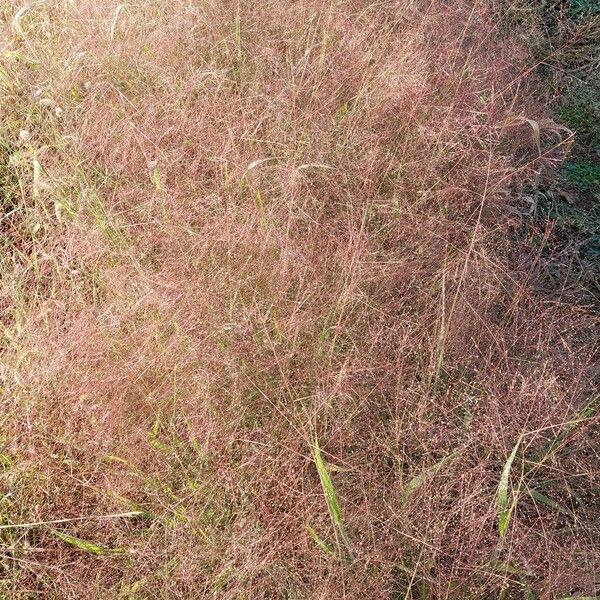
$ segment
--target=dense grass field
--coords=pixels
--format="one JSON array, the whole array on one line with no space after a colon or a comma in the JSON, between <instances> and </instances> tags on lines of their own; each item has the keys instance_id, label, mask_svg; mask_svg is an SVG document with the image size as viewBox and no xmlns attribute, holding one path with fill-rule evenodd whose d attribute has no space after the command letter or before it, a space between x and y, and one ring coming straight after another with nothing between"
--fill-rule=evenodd
<instances>
[{"instance_id":1,"label":"dense grass field","mask_svg":"<svg viewBox=\"0 0 600 600\"><path fill-rule=\"evenodd\" d=\"M583 82L582 70L562 58L592 56L600 38L600 17L582 0L567 14L579 35L544 29L550 16L527 2L487 0L47 0L2 0L0 12L0 599L159 599L590 600L600 595L600 469L597 311L590 255L570 251L589 231L569 237L548 203L594 218L595 191L551 182L597 158L587 141L592 103L575 98L576 114L556 75L561 67ZM586 195L581 209L572 194Z\"/></svg>"}]
</instances>

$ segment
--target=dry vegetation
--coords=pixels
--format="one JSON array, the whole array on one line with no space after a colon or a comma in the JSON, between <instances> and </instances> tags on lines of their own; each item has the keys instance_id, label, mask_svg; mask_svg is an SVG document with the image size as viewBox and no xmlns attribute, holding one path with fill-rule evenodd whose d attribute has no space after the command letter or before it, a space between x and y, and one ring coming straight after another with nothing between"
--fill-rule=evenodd
<instances>
[{"instance_id":1,"label":"dry vegetation","mask_svg":"<svg viewBox=\"0 0 600 600\"><path fill-rule=\"evenodd\" d=\"M515 31L501 28L492 2L468 0L288 0L145 0L117 5L114 1L72 0L22 3L5 0L0 7L1 381L0 598L438 599L595 597L598 592L598 450L593 379L597 320L591 308L535 291L541 260L534 243L519 240L516 190L545 163L561 160L571 135L545 119L528 82L532 67Z\"/></svg>"}]
</instances>

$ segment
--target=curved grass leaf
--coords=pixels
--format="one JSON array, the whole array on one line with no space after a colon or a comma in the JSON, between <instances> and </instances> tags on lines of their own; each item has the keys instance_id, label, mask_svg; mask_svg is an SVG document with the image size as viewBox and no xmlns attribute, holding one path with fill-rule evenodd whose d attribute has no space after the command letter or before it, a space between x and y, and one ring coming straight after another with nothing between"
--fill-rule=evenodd
<instances>
[{"instance_id":1,"label":"curved grass leaf","mask_svg":"<svg viewBox=\"0 0 600 600\"><path fill-rule=\"evenodd\" d=\"M558 447L560 447L570 433L575 428L581 423L595 416L600 408L600 395L596 395L581 409L574 415L574 418L564 425L562 430L550 444L545 453L545 458L546 458L555 452Z\"/></svg>"},{"instance_id":2,"label":"curved grass leaf","mask_svg":"<svg viewBox=\"0 0 600 600\"><path fill-rule=\"evenodd\" d=\"M315 437L313 449L313 453L316 466L324 493L330 517L334 526L337 530L343 542L352 557L351 544L344 527L340 504L330 475L326 464L322 456L317 437Z\"/></svg>"},{"instance_id":3,"label":"curved grass leaf","mask_svg":"<svg viewBox=\"0 0 600 600\"><path fill-rule=\"evenodd\" d=\"M511 467L514 460L522 438L519 438L507 460L502 471L497 492L498 516L498 525L500 537L504 537L510 521L511 511L512 506L509 506L508 489Z\"/></svg>"},{"instance_id":4,"label":"curved grass leaf","mask_svg":"<svg viewBox=\"0 0 600 600\"><path fill-rule=\"evenodd\" d=\"M547 496L535 490L530 490L530 494L532 498L536 501L541 503L557 511L567 515L571 517L575 517L572 511L562 506Z\"/></svg>"},{"instance_id":5,"label":"curved grass leaf","mask_svg":"<svg viewBox=\"0 0 600 600\"><path fill-rule=\"evenodd\" d=\"M425 469L418 475L411 479L405 487L402 494L403 501L406 502L411 494L418 490L428 478L434 475L445 465L454 459L458 455L458 451L455 451L442 459L430 467Z\"/></svg>"},{"instance_id":6,"label":"curved grass leaf","mask_svg":"<svg viewBox=\"0 0 600 600\"><path fill-rule=\"evenodd\" d=\"M307 529L310 537L325 554L331 555L333 554L333 550L331 546L321 538L314 528L308 525Z\"/></svg>"},{"instance_id":7,"label":"curved grass leaf","mask_svg":"<svg viewBox=\"0 0 600 600\"><path fill-rule=\"evenodd\" d=\"M127 553L127 548L109 548L97 543L91 541L78 538L51 528L51 532L57 537L68 544L77 548L96 555L119 554Z\"/></svg>"}]
</instances>

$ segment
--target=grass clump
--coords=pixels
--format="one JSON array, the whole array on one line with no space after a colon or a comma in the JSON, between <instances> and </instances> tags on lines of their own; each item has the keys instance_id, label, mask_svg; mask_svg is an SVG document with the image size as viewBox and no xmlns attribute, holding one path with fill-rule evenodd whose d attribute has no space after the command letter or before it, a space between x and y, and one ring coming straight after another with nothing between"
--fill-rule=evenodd
<instances>
[{"instance_id":1,"label":"grass clump","mask_svg":"<svg viewBox=\"0 0 600 600\"><path fill-rule=\"evenodd\" d=\"M497 2L356 1L341 3L237 1L109 3L91 1L18 3L10 0L0 8L0 182L2 255L0 259L0 424L0 596L10 598L396 598L464 600L596 594L597 451L593 397L597 320L588 306L550 299L539 290L541 264L548 249L548 229L524 241L515 234L526 226L513 190L532 188L540 171L563 158L574 128L594 140L587 102L565 99L563 128L535 98L535 73L524 41L526 12L510 31L497 19ZM574 154L571 183L583 194L593 195L594 157ZM541 186L529 192L533 215L558 222L562 196L540 198ZM588 235L593 229L591 208L570 203L562 218Z\"/></svg>"},{"instance_id":2,"label":"grass clump","mask_svg":"<svg viewBox=\"0 0 600 600\"><path fill-rule=\"evenodd\" d=\"M558 290L569 290L572 296L598 301L598 236L600 232L597 211L599 194L598 177L600 162L600 103L600 80L597 75L600 62L600 22L596 2L570 2L516 3L527 12L526 22L530 32L529 46L536 64L537 82L543 100L558 122L566 124L573 133L566 152L555 160L560 166L544 170L542 179L535 184L538 189L540 211L533 211L537 218L532 224L533 229L546 231L548 239L543 258L546 286Z\"/></svg>"}]
</instances>

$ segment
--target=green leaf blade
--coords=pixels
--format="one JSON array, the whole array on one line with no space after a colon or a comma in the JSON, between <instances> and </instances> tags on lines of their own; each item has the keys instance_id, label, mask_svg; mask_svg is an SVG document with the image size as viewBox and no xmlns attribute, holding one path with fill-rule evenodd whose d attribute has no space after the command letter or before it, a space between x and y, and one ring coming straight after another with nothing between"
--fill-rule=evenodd
<instances>
[{"instance_id":1,"label":"green leaf blade","mask_svg":"<svg viewBox=\"0 0 600 600\"><path fill-rule=\"evenodd\" d=\"M516 454L521 442L521 438L519 438L507 460L503 468L500 479L497 492L498 518L498 527L501 539L505 536L510 521L511 513L511 508L509 504L508 488L511 468L515 458Z\"/></svg>"},{"instance_id":2,"label":"green leaf blade","mask_svg":"<svg viewBox=\"0 0 600 600\"><path fill-rule=\"evenodd\" d=\"M127 549L123 548L109 548L95 542L75 537L52 528L52 533L58 538L69 545L98 556L110 554L122 554L127 552Z\"/></svg>"}]
</instances>

